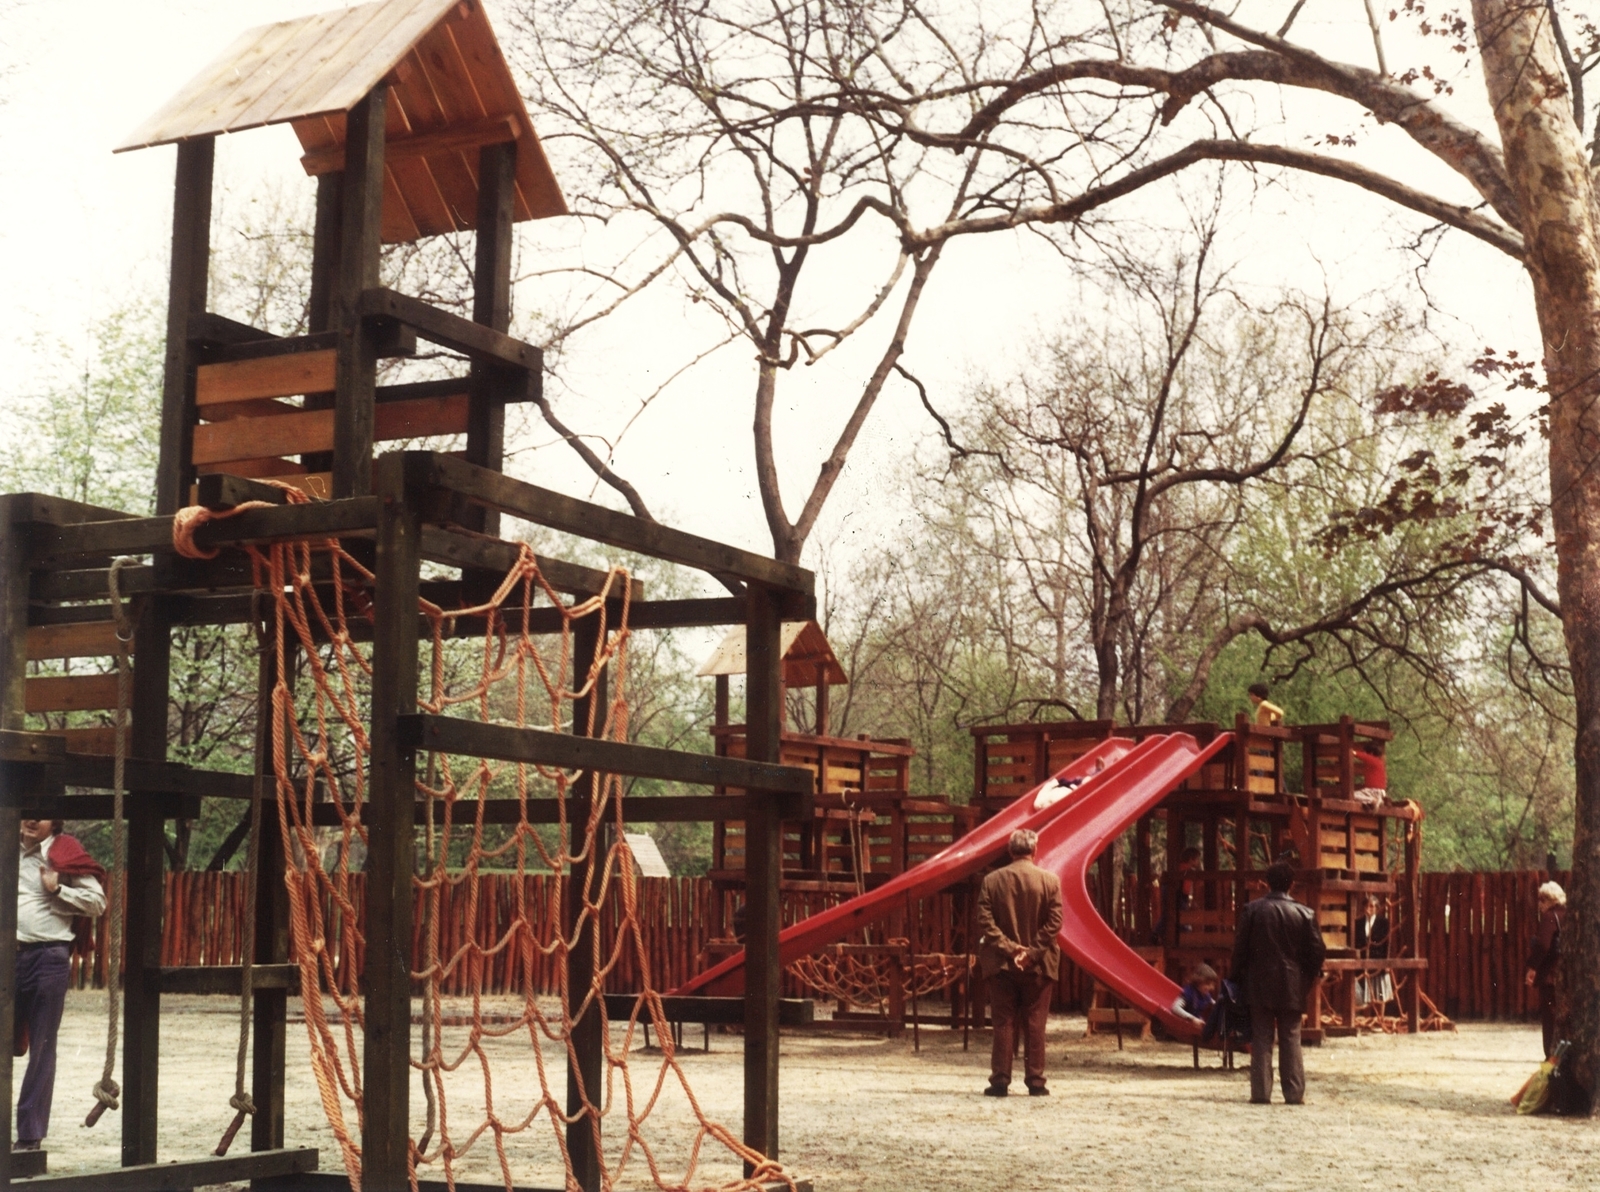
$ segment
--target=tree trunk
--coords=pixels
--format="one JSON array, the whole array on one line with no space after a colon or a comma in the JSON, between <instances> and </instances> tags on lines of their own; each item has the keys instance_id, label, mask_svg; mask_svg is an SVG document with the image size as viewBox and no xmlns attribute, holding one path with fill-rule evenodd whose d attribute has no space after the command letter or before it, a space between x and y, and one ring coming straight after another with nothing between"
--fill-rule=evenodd
<instances>
[{"instance_id":1,"label":"tree trunk","mask_svg":"<svg viewBox=\"0 0 1600 1192\"><path fill-rule=\"evenodd\" d=\"M1473 11L1490 100L1500 128L1507 168L1523 217L1527 267L1533 284L1551 399L1550 476L1560 595L1576 700L1576 805L1569 917L1562 941L1570 1011L1563 1033L1573 1041L1574 1073L1593 1096L1600 1078L1600 202L1572 111L1570 93L1543 5L1519 0L1473 0Z\"/></svg>"}]
</instances>

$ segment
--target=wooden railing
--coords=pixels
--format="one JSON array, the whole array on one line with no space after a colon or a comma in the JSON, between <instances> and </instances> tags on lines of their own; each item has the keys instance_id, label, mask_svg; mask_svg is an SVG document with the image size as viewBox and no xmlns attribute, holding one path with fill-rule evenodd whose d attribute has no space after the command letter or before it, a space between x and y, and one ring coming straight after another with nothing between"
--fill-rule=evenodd
<instances>
[{"instance_id":1,"label":"wooden railing","mask_svg":"<svg viewBox=\"0 0 1600 1192\"><path fill-rule=\"evenodd\" d=\"M1456 1019L1525 1019L1536 1011L1536 1002L1522 983L1527 946L1535 925L1535 893L1546 873L1545 872L1425 873L1422 878L1420 937L1423 957L1430 961L1422 986L1442 1011ZM238 873L182 872L168 875L162 966L236 965L241 961L244 880ZM638 903L652 976L658 989L675 988L707 963L712 899L717 896L710 881L693 878L641 878L638 883ZM961 900L948 891L904 908L894 925L922 952L954 952L967 947ZM482 940L500 934L509 922L518 878L508 874L487 876L481 884L476 922L468 924L466 896L445 899L445 945L474 933ZM554 963L519 942L491 961L486 986L496 992L520 992L525 964L539 994L554 993L557 987ZM107 925L103 917L74 945L72 986L103 988ZM554 880L546 874L522 878L538 944L548 946L553 932ZM1082 1010L1092 993L1092 979L1064 960L1056 1000L1058 1010ZM838 902L836 894L786 893L782 915L786 924L801 920ZM639 988L637 955L625 949L609 987L616 993ZM620 905L614 898L602 916L603 939L614 938ZM1118 931L1133 942L1124 911L1132 902L1126 890L1116 909ZM446 992L460 991L465 973L446 984ZM1568 874L1558 872L1555 879L1565 885ZM797 984L786 994L802 996Z\"/></svg>"}]
</instances>

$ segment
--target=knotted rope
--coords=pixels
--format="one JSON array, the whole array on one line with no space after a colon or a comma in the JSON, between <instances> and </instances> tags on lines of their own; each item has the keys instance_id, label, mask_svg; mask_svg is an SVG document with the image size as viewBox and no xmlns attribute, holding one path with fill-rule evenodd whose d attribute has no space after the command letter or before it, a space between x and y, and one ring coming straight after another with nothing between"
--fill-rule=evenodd
<instances>
[{"instance_id":1,"label":"knotted rope","mask_svg":"<svg viewBox=\"0 0 1600 1192\"><path fill-rule=\"evenodd\" d=\"M124 611L119 584L121 570L137 561L121 556L113 561L108 572L108 596L115 628L118 703L115 710L112 829L112 853L108 876L107 911L109 918L109 949L106 963L107 1015L107 1044L101 1077L92 1090L96 1103L85 1118L84 1127L93 1127L108 1109L119 1109L120 1087L114 1078L119 1031L119 994L123 931L122 896L124 837L124 807L127 722L131 695L131 671L128 648L134 637L134 624Z\"/></svg>"}]
</instances>

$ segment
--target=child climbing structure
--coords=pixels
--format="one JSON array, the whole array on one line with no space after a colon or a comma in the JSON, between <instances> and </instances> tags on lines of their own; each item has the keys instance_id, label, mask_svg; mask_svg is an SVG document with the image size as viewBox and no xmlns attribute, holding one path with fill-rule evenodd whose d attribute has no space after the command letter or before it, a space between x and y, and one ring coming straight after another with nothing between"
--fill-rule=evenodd
<instances>
[{"instance_id":1,"label":"child climbing structure","mask_svg":"<svg viewBox=\"0 0 1600 1192\"><path fill-rule=\"evenodd\" d=\"M479 0L385 0L248 31L128 139L125 150L175 143L177 163L156 515L149 518L28 493L0 498L0 832L15 840L20 815L104 820L126 805L127 853L111 867L128 900L121 1016L121 1170L64 1177L38 1174L44 1163L0 1148L0 1187L178 1189L249 1179L257 1188L439 1189L477 1162L509 1190L531 1163L563 1187L597 1190L642 1167L656 1185L796 1186L778 1166L779 882L782 822L811 816L811 773L780 763L782 623L815 616L810 572L502 476L504 406L539 395L540 350L509 335L511 224L566 209ZM740 999L661 999L647 976L638 995L605 995L598 901L616 884L633 907L623 822L733 818L745 824L747 983ZM308 334L281 339L206 309L215 138L275 122L293 126L318 193ZM628 743L627 639L641 629L741 624L748 646L744 757L706 757ZM236 798L250 816L254 943L243 968L160 969L164 820L197 815L200 795ZM172 630L181 624L248 625L259 639L254 776L199 771L166 760ZM238 1084L218 1089L218 1153L178 1158L157 1153L162 996L182 992L238 995L243 1020ZM695 1111L690 1134L670 1140L625 1083L634 1028L682 1019L736 1021L744 1026L744 1123L732 1129ZM446 943L433 908L445 883L473 892L486 865L564 873L560 932L541 949L521 908L498 937ZM655 602L624 572L587 569L498 537L505 516L712 574L735 595ZM379 284L381 244L463 229L476 233L470 320ZM476 992L488 959L520 932L524 963L550 965L562 976L558 1009L525 997L519 1013L490 1021ZM285 1111L285 1069L309 1064L339 1156L296 1145ZM521 1040L520 1074L537 1074L537 1093L520 1101L482 1082L471 1112L445 1110L494 1045ZM13 1020L17 852L0 848L0 1035ZM117 613L131 617L132 693L109 695L102 675L36 675L47 660L97 660L118 653ZM128 730L94 735L30 731L30 713L107 707ZM421 339L443 351L455 376L380 386L379 359L405 360ZM629 774L726 789L734 794L653 798L642 816L618 781ZM323 946L329 915L351 922L360 898L365 937L346 929L340 956ZM445 1016L438 987L466 973L470 1012ZM377 441L423 438L460 449L373 454ZM11 1123L13 1056L0 1048L0 1100ZM648 1083L683 1084L669 1045ZM305 1041L287 1025L290 994L305 1007ZM639 945L630 910L614 946ZM347 865L357 839L368 847L363 875ZM248 1151L225 1152L247 1119ZM419 1082L427 1126L414 1129Z\"/></svg>"},{"instance_id":2,"label":"child climbing structure","mask_svg":"<svg viewBox=\"0 0 1600 1192\"><path fill-rule=\"evenodd\" d=\"M1383 753L1393 734L1386 723L1359 722L1346 715L1333 724L1257 725L1241 714L1230 731L1212 723L1118 728L1107 721L985 726L975 729L976 792L986 810L1002 810L1051 770L1115 735L1137 739L1181 730L1218 749L1205 766L1134 823L1131 858L1107 852L1096 861L1092 889L1102 918L1115 922L1114 901L1121 898L1129 937L1147 961L1179 983L1193 966L1204 961L1226 976L1238 910L1265 890L1264 869L1284 854L1296 865L1294 896L1314 909L1328 950L1324 979L1310 994L1304 1036L1310 1043L1370 1026L1416 1031L1440 1020L1415 976L1428 965L1419 953L1417 905L1424 810L1412 800L1395 800L1387 789ZM1391 926L1381 953L1356 936L1368 896L1377 897ZM1103 1021L1127 1025L1129 1012L1113 987L1091 1010L1091 1030L1098 1009ZM1375 1006L1357 995L1380 985L1386 976L1398 996ZM1291 790L1290 774L1298 761L1300 791ZM1390 1000L1399 1002L1396 1016L1385 1012Z\"/></svg>"}]
</instances>

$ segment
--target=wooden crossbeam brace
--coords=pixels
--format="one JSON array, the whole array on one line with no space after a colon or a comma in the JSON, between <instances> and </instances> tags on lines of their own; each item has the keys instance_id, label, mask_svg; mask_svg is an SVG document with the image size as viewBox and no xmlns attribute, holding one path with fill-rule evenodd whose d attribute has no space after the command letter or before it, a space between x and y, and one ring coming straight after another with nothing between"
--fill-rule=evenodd
<instances>
[{"instance_id":1,"label":"wooden crossbeam brace","mask_svg":"<svg viewBox=\"0 0 1600 1192\"><path fill-rule=\"evenodd\" d=\"M292 1177L283 1187L300 1187L294 1180L317 1170L319 1152L313 1147L240 1153L223 1157L209 1156L201 1159L176 1162L140 1164L107 1171L38 1176L13 1185L48 1192L186 1192L197 1187L274 1177Z\"/></svg>"},{"instance_id":2,"label":"wooden crossbeam brace","mask_svg":"<svg viewBox=\"0 0 1600 1192\"><path fill-rule=\"evenodd\" d=\"M750 799L772 799L770 795L714 795L706 796L625 796L622 811L626 823L713 822L745 819L750 812ZM482 813L485 824L513 824L521 822L522 810L518 799L500 798L483 801ZM528 823L549 824L560 822L559 802L552 798L529 798L527 808ZM806 821L812 817L812 796L789 795L779 796L780 815L783 819ZM336 805L318 802L312 806L312 823L318 826L336 826L342 823ZM436 825L443 822L443 807L437 800L430 803L418 801L414 811L414 823L424 825L430 813ZM475 822L479 808L477 801L461 800L453 805L452 822L457 825ZM587 810L577 799L567 799L566 822L573 823Z\"/></svg>"},{"instance_id":3,"label":"wooden crossbeam brace","mask_svg":"<svg viewBox=\"0 0 1600 1192\"><path fill-rule=\"evenodd\" d=\"M410 749L639 777L656 778L702 785L720 785L810 797L816 781L812 772L806 768L684 752L536 729L489 724L454 717L412 714L396 717L401 741Z\"/></svg>"}]
</instances>

